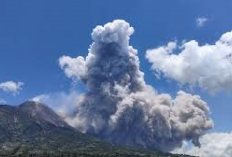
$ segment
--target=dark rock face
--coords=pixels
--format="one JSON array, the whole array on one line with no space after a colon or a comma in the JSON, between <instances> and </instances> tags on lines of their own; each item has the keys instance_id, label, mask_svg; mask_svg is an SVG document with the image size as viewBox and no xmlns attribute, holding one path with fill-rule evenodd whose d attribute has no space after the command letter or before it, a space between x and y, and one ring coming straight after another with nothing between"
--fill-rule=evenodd
<instances>
[{"instance_id":1,"label":"dark rock face","mask_svg":"<svg viewBox=\"0 0 232 157\"><path fill-rule=\"evenodd\" d=\"M43 104L31 101L28 101L18 106L2 105L0 107L0 120L1 118L0 125L0 143L9 142L32 143L41 141L50 141L49 139L54 137L58 131L60 134L65 135L68 132L76 136L88 136L79 132L70 126L50 108ZM67 137L64 136L64 140L68 139L68 135ZM47 139L45 137L49 135Z\"/></svg>"},{"instance_id":2,"label":"dark rock face","mask_svg":"<svg viewBox=\"0 0 232 157\"><path fill-rule=\"evenodd\" d=\"M58 127L61 127L70 128L70 127L67 123L63 121L63 119L56 114L53 110L46 106L46 105L31 101L27 101L19 106L19 110L27 114L32 118L38 123L42 124L44 123L48 123Z\"/></svg>"},{"instance_id":3,"label":"dark rock face","mask_svg":"<svg viewBox=\"0 0 232 157\"><path fill-rule=\"evenodd\" d=\"M78 141L86 142L89 141L94 141L94 139L90 138L71 127L65 122L53 111L48 107L42 104L30 101L28 101L18 106L12 106L4 105L0 106L0 145L2 148L8 145L15 144L32 147L31 146L37 149L48 149L61 148L65 149L69 146L64 143L69 143L69 145L75 146Z\"/></svg>"}]
</instances>

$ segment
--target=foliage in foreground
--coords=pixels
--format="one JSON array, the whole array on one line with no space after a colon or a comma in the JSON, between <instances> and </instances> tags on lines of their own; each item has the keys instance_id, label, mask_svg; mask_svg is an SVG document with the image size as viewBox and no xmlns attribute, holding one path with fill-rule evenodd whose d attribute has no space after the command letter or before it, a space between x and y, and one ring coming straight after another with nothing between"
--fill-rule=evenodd
<instances>
[{"instance_id":1,"label":"foliage in foreground","mask_svg":"<svg viewBox=\"0 0 232 157\"><path fill-rule=\"evenodd\" d=\"M143 150L139 150L131 148L117 149L103 150L84 148L78 148L75 150L69 150L67 151L63 150L59 150L59 149L55 151L34 149L31 147L16 145L9 149L5 149L4 152L2 148L0 151L0 157L189 157L191 156L183 155L171 154L159 152Z\"/></svg>"}]
</instances>

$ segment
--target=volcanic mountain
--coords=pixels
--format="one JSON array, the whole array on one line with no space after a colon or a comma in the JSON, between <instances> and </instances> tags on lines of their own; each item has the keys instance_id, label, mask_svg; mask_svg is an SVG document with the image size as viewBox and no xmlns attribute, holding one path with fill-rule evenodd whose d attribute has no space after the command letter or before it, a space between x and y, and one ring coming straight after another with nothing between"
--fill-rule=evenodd
<instances>
[{"instance_id":1,"label":"volcanic mountain","mask_svg":"<svg viewBox=\"0 0 232 157\"><path fill-rule=\"evenodd\" d=\"M75 157L76 156L91 156L95 157L99 156L104 157L111 156L147 156L154 157L158 156L162 157L171 156L185 156L183 155L174 155L166 153L155 151L141 150L136 148L131 148L127 147L119 146L99 140L91 136L82 133L68 125L68 124L51 109L47 106L43 104L36 102L28 101L18 106L4 105L0 105L0 156L46 156L62 156L62 155Z\"/></svg>"}]
</instances>

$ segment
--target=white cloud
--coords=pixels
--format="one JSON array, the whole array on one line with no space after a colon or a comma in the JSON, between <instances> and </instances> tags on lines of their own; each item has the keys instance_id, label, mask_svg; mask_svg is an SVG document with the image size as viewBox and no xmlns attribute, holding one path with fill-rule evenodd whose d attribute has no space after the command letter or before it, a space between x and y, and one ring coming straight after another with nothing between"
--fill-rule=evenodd
<instances>
[{"instance_id":1,"label":"white cloud","mask_svg":"<svg viewBox=\"0 0 232 157\"><path fill-rule=\"evenodd\" d=\"M200 17L196 19L196 23L197 27L201 27L205 26L205 25L208 20L206 17Z\"/></svg>"},{"instance_id":2,"label":"white cloud","mask_svg":"<svg viewBox=\"0 0 232 157\"><path fill-rule=\"evenodd\" d=\"M22 91L22 86L25 84L22 82L18 82L9 81L1 83L0 84L0 90L1 90L5 92L12 93L14 95L18 94L21 89Z\"/></svg>"},{"instance_id":3,"label":"white cloud","mask_svg":"<svg viewBox=\"0 0 232 157\"><path fill-rule=\"evenodd\" d=\"M186 143L181 149L174 150L176 151L173 152L178 153L182 153L196 156L205 157L231 157L232 155L232 133L212 133L204 135L200 138L201 148L196 147L192 146L188 147L190 146Z\"/></svg>"},{"instance_id":4,"label":"white cloud","mask_svg":"<svg viewBox=\"0 0 232 157\"><path fill-rule=\"evenodd\" d=\"M184 43L179 47L176 42L169 42L168 45L158 47L158 48L147 50L146 57L151 64L152 62L152 69L158 73L158 74L162 74L166 77L177 81L182 84L188 84L191 86L200 86L204 90L208 91L212 93L222 90L228 90L232 89L232 31L226 33L222 35L220 39L213 44L206 44L201 46L198 42L194 40Z\"/></svg>"},{"instance_id":5,"label":"white cloud","mask_svg":"<svg viewBox=\"0 0 232 157\"><path fill-rule=\"evenodd\" d=\"M0 98L0 106L2 104L6 104L6 101L4 99Z\"/></svg>"}]
</instances>

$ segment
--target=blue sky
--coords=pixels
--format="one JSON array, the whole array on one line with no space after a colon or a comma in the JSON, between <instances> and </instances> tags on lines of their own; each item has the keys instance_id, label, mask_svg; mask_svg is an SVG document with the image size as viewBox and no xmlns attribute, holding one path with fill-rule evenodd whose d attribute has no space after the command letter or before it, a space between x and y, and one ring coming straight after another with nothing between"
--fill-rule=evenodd
<instances>
[{"instance_id":1,"label":"blue sky","mask_svg":"<svg viewBox=\"0 0 232 157\"><path fill-rule=\"evenodd\" d=\"M181 89L191 93L198 94L209 104L215 124L214 130L219 131L231 131L232 127L231 123L232 117L232 95L231 91L221 92L211 95L206 92L196 88L190 90L184 87L180 87L175 81L168 81L165 79L157 80L151 70L151 66L145 58L145 53L147 49L163 45L172 40L177 40L179 41L196 39L200 44L213 43L224 33L232 30L231 11L232 4L232 0L177 0L173 1L167 0L160 1L150 0L119 0L115 1L103 0L96 1L90 0L76 1L72 0L68 1L54 0L49 1L45 0L36 1L32 0L12 1L2 0L0 3L0 82L4 82L10 80L24 82L23 90L17 95L12 96L8 93L0 92L0 96L6 100L8 104L19 104L24 101L44 93L50 93L60 91L69 91L72 85L71 81L67 79L63 72L59 67L58 62L59 57L63 55L68 55L74 57L80 55L86 56L87 50L91 42L91 33L93 28L97 25L106 23L116 19L123 19L130 23L135 29L135 33L131 39L131 45L138 50L141 63L141 70L145 72L145 78L147 82L155 87L160 92L164 92L169 93L174 96L177 91ZM206 17L208 20L204 26L200 28L196 26L196 19L200 17Z\"/></svg>"}]
</instances>

